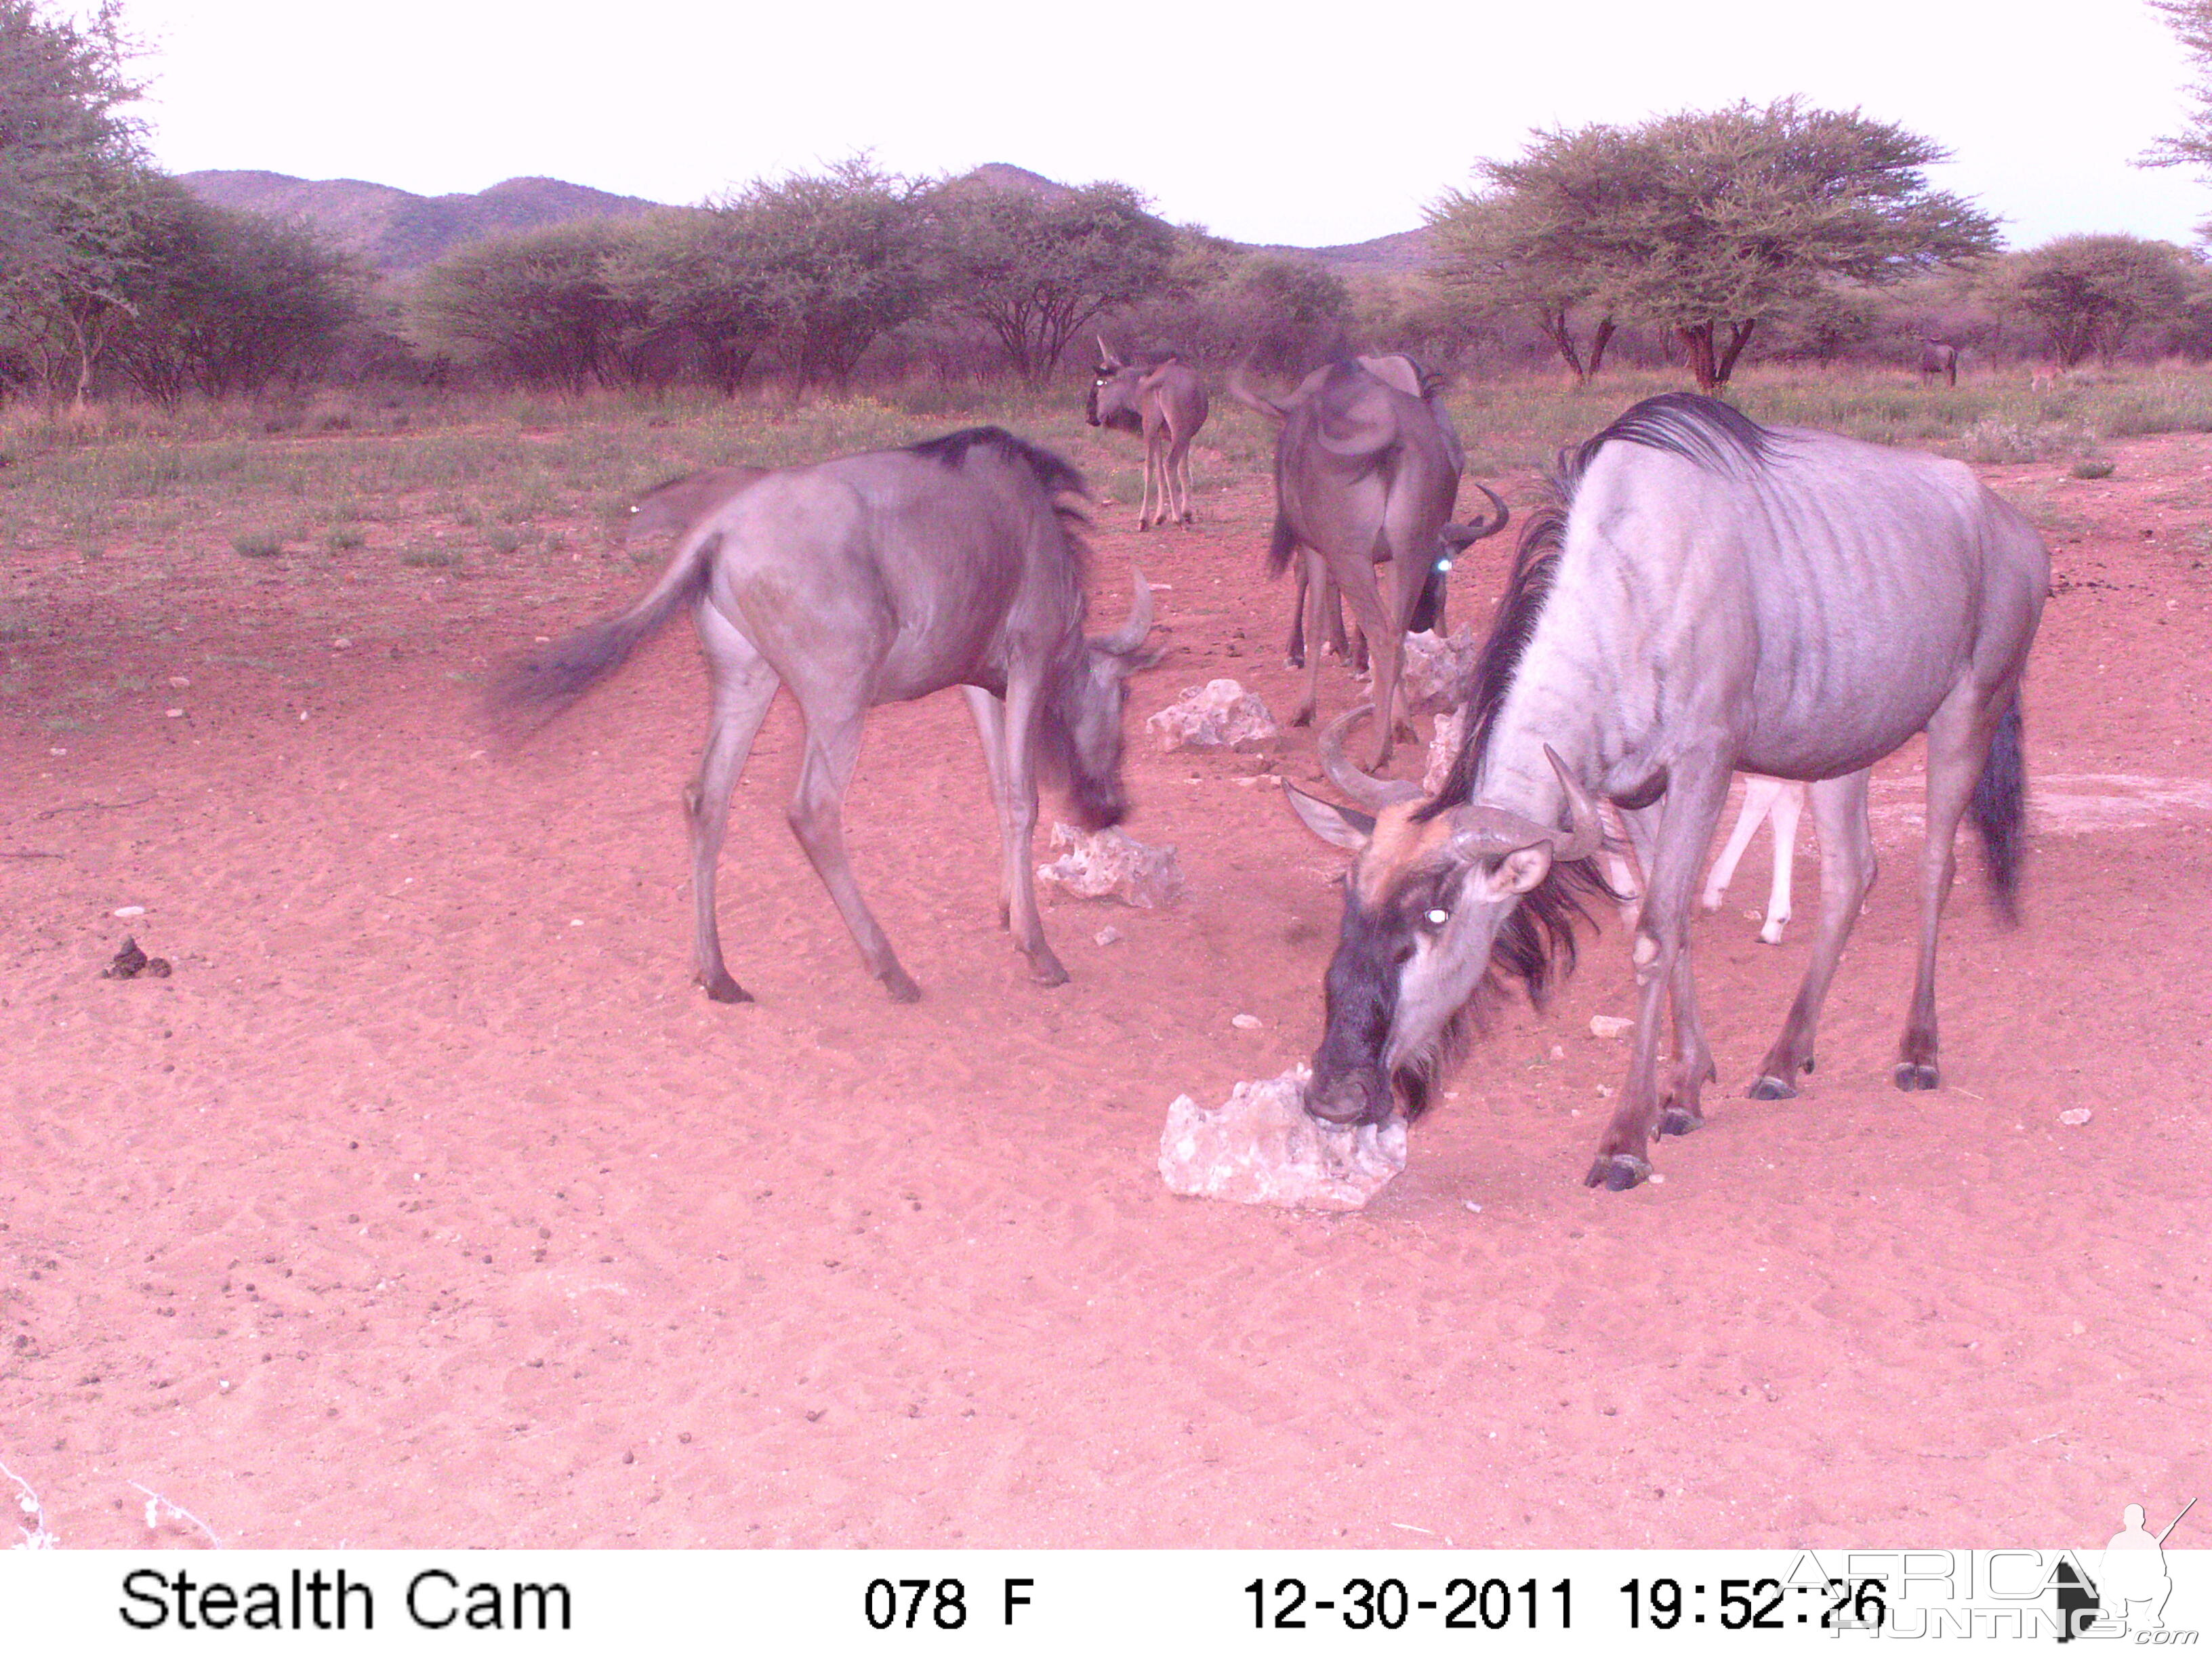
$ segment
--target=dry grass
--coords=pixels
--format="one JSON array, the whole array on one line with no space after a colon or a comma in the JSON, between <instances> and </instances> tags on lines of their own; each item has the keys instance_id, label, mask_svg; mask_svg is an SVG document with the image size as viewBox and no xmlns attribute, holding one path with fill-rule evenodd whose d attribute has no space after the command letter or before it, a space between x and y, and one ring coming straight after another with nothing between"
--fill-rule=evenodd
<instances>
[{"instance_id":1,"label":"dry grass","mask_svg":"<svg viewBox=\"0 0 2212 1659\"><path fill-rule=\"evenodd\" d=\"M99 559L111 546L184 554L234 548L247 555L299 568L352 561L366 551L424 569L480 560L503 567L617 542L629 498L672 474L741 459L775 465L911 441L957 425L996 422L1066 453L1088 471L1106 501L1133 506L1140 483L1135 443L1085 426L1073 388L1052 396L927 384L838 400L586 398L450 398L410 409L324 406L283 433L252 408L97 406L80 414L13 410L0 418L0 546ZM2153 431L2212 430L2212 369L2163 368L2069 377L2055 389L2031 392L2023 374L1969 374L1954 391L1898 372L1751 369L1731 393L1753 416L1988 461L2098 461L2100 441ZM1642 397L1681 386L1678 377L1626 370L1577 389L1556 374L1460 385L1449 396L1477 475L1545 462ZM1200 442L1200 475L1264 471L1274 428L1222 396Z\"/></svg>"}]
</instances>

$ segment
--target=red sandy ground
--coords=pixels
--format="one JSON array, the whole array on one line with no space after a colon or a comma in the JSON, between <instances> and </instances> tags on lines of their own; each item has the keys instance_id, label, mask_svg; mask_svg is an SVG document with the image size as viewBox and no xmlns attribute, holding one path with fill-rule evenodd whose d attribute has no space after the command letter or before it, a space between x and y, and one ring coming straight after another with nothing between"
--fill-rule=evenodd
<instances>
[{"instance_id":1,"label":"red sandy ground","mask_svg":"<svg viewBox=\"0 0 2212 1659\"><path fill-rule=\"evenodd\" d=\"M1170 1197L1153 1169L1166 1103L1276 1073L1310 1051L1335 923L1334 855L1305 836L1250 761L1160 754L1139 722L1188 685L1232 675L1286 709L1282 590L1258 580L1265 484L1243 479L1204 495L1209 524L1139 538L1115 508L1098 536L1098 614L1119 616L1133 551L1160 583L1170 656L1132 702L1133 833L1177 847L1192 891L1170 912L1067 903L1046 913L1074 983L1041 990L994 926L993 837L970 726L957 697L880 714L848 811L860 876L927 1000L895 1007L868 977L781 821L796 721L781 708L740 790L724 872L724 934L757 1007L713 1006L688 985L684 842L674 805L702 734L703 682L680 629L514 761L488 753L470 704L489 659L623 601L641 577L596 555L548 575L332 574L328 562L167 555L7 555L8 599L40 626L0 727L0 1457L37 1492L65 1547L204 1542L181 1521L146 1531L143 1486L237 1546L1754 1546L2090 1541L2132 1500L2166 1514L2211 1485L2205 965L2212 952L2206 443L2129 442L2109 483L1993 468L1998 488L2043 501L2060 576L2029 680L2029 754L2041 805L2023 929L1994 927L1970 860L1946 928L1942 1093L1904 1097L1887 1079L1910 979L1912 750L1885 766L1882 882L1828 1006L1818 1074L1792 1103L1740 1097L1802 971L1814 907L1810 863L1787 945L1754 942L1764 846L1698 934L1701 988L1723 1074L1704 1133L1657 1152L1664 1182L1616 1195L1579 1184L1626 1051L1589 1035L1589 1015L1629 1007L1620 936L1611 925L1548 1014L1510 1016L1414 1133L1410 1170L1364 1214L1310 1217ZM146 677L86 732L39 723L84 678ZM167 981L98 976L125 932L177 965ZM1504 556L1492 543L1456 585L1457 614L1483 615ZM1281 770L1314 777L1310 735L1297 734ZM1355 694L1331 664L1326 708Z\"/></svg>"}]
</instances>

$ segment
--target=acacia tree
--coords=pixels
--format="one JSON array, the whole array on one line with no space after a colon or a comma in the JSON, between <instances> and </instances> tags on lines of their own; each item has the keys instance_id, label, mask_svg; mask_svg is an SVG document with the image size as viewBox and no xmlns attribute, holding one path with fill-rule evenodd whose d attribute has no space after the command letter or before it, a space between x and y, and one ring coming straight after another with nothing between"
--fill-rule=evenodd
<instances>
[{"instance_id":1,"label":"acacia tree","mask_svg":"<svg viewBox=\"0 0 2212 1659\"><path fill-rule=\"evenodd\" d=\"M137 124L119 112L143 90L124 70L132 49L123 33L118 0L105 0L84 22L43 17L32 0L0 0L0 330L50 390L71 366L77 402L88 396L100 359L130 307L122 291L146 256L150 172L144 162Z\"/></svg>"},{"instance_id":2,"label":"acacia tree","mask_svg":"<svg viewBox=\"0 0 2212 1659\"><path fill-rule=\"evenodd\" d=\"M1518 311L1530 317L1580 385L1599 374L1617 324L1608 275L1586 243L1586 228L1616 217L1622 198L1636 186L1636 166L1642 158L1617 128L1593 127L1573 132L1539 132L1527 154L1517 161L1480 162L1476 170L1489 187L1482 191L1449 191L1426 210L1434 252L1431 270L1449 293L1476 307Z\"/></svg>"},{"instance_id":3,"label":"acacia tree","mask_svg":"<svg viewBox=\"0 0 2212 1659\"><path fill-rule=\"evenodd\" d=\"M611 292L641 315L647 337L678 336L695 348L708 380L727 398L735 398L755 357L774 336L793 320L790 285L767 265L767 252L750 217L740 209L681 210L655 216L634 230L607 260L605 276Z\"/></svg>"},{"instance_id":4,"label":"acacia tree","mask_svg":"<svg viewBox=\"0 0 2212 1659\"><path fill-rule=\"evenodd\" d=\"M2070 368L2094 351L2107 368L2138 327L2178 316L2189 297L2180 252L2170 245L2126 235L2082 235L2059 238L2021 257L2011 277L2015 301L2042 330L2048 345L2063 366Z\"/></svg>"},{"instance_id":5,"label":"acacia tree","mask_svg":"<svg viewBox=\"0 0 2212 1659\"><path fill-rule=\"evenodd\" d=\"M1946 156L1932 142L1856 112L1808 109L1793 97L1760 108L1744 102L1715 112L1683 112L1632 127L1540 131L1522 158L1483 167L1492 186L1469 216L1471 238L1489 224L1511 234L1490 244L1492 261L1524 285L1531 304L1562 303L1561 319L1577 305L1600 318L1630 313L1674 332L1686 349L1700 390L1723 386L1760 324L1817 301L1826 286L1838 281L1877 285L1986 253L1996 246L1996 222L1957 196L1929 189L1923 169ZM1452 198L1438 204L1447 222L1455 216Z\"/></svg>"},{"instance_id":6,"label":"acacia tree","mask_svg":"<svg viewBox=\"0 0 2212 1659\"><path fill-rule=\"evenodd\" d=\"M822 175L793 175L779 182L759 181L711 205L736 222L781 308L781 339L797 386L824 380L843 389L869 345L884 331L922 315L936 296L938 252L927 223L933 186L882 171L865 154L840 161Z\"/></svg>"},{"instance_id":7,"label":"acacia tree","mask_svg":"<svg viewBox=\"0 0 2212 1659\"><path fill-rule=\"evenodd\" d=\"M615 384L626 371L625 347L635 342L645 314L639 302L613 291L606 270L623 238L620 228L603 222L582 222L482 240L464 247L421 273L408 305L407 333L422 349L461 362L495 364L530 384L580 393L592 384Z\"/></svg>"},{"instance_id":8,"label":"acacia tree","mask_svg":"<svg viewBox=\"0 0 2212 1659\"><path fill-rule=\"evenodd\" d=\"M2212 0L2149 0L2152 9L2162 14L2198 73L2188 93L2193 106L2180 131L2157 141L2137 165L2153 168L2189 165L2212 180ZM2200 234L2212 231L2212 224L2200 228Z\"/></svg>"},{"instance_id":9,"label":"acacia tree","mask_svg":"<svg viewBox=\"0 0 2212 1659\"><path fill-rule=\"evenodd\" d=\"M938 208L946 309L983 322L998 338L1016 373L1033 388L1050 380L1069 342L1103 313L1140 301L1163 289L1176 251L1175 233L1145 211L1143 199L1121 183L1096 183L1050 198L961 180L939 194Z\"/></svg>"}]
</instances>

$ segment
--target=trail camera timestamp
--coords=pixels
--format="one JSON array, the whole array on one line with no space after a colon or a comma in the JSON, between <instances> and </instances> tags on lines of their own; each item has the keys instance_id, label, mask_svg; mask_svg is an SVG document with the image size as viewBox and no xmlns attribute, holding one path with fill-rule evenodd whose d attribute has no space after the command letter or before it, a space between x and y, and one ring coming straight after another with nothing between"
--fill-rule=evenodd
<instances>
[{"instance_id":1,"label":"trail camera timestamp","mask_svg":"<svg viewBox=\"0 0 2212 1659\"><path fill-rule=\"evenodd\" d=\"M1299 1630L1320 1626L1358 1630L1417 1627L1492 1631L1571 1628L1571 1587L1565 1578L1543 1589L1534 1577L1516 1583L1498 1577L1457 1577L1446 1582L1440 1593L1395 1577L1346 1579L1338 1587L1311 1586L1299 1577L1255 1578L1243 1588L1250 1600L1255 1629Z\"/></svg>"}]
</instances>

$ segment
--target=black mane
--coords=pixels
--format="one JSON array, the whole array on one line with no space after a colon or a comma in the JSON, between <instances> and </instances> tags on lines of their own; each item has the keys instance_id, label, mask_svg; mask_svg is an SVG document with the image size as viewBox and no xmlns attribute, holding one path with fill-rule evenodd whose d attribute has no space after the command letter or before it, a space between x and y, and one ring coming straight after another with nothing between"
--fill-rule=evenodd
<instances>
[{"instance_id":1,"label":"black mane","mask_svg":"<svg viewBox=\"0 0 2212 1659\"><path fill-rule=\"evenodd\" d=\"M1053 452L1029 443L995 425L964 428L909 446L907 452L954 470L961 467L971 450L986 449L1009 461L1024 465L1048 495L1066 494L1088 495L1088 483L1079 469Z\"/></svg>"},{"instance_id":2,"label":"black mane","mask_svg":"<svg viewBox=\"0 0 2212 1659\"><path fill-rule=\"evenodd\" d=\"M1599 451L1609 441L1628 442L1672 453L1708 471L1724 472L1758 468L1768 461L1777 444L1777 434L1729 404L1715 398L1686 392L1668 392L1634 404L1607 428L1560 457L1559 473L1565 498L1571 503L1576 486Z\"/></svg>"}]
</instances>

